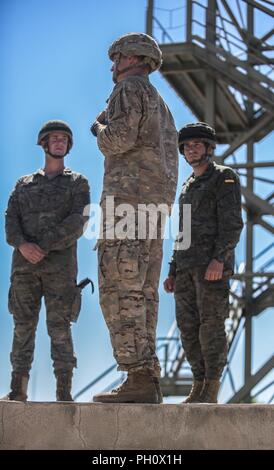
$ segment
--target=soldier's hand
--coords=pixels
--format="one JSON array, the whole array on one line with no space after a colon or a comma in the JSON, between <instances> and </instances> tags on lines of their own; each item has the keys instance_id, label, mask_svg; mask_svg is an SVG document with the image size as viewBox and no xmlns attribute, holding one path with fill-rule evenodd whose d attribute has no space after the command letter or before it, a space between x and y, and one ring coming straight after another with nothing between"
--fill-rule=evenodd
<instances>
[{"instance_id":1,"label":"soldier's hand","mask_svg":"<svg viewBox=\"0 0 274 470\"><path fill-rule=\"evenodd\" d=\"M173 293L174 291L175 282L175 278L172 276L170 276L166 278L163 284L165 292L169 293Z\"/></svg>"},{"instance_id":2,"label":"soldier's hand","mask_svg":"<svg viewBox=\"0 0 274 470\"><path fill-rule=\"evenodd\" d=\"M209 281L214 281L222 279L223 273L223 269L224 265L223 263L218 261L215 259L213 259L209 264L206 271L204 279L208 280Z\"/></svg>"},{"instance_id":3,"label":"soldier's hand","mask_svg":"<svg viewBox=\"0 0 274 470\"><path fill-rule=\"evenodd\" d=\"M46 254L37 244L25 242L25 243L21 244L18 249L23 256L26 260L33 264L35 264L39 262L44 258Z\"/></svg>"},{"instance_id":4,"label":"soldier's hand","mask_svg":"<svg viewBox=\"0 0 274 470\"><path fill-rule=\"evenodd\" d=\"M92 125L91 124L90 130L92 134L96 137L97 137L98 132L101 127L103 127L103 125L97 120L96 119Z\"/></svg>"}]
</instances>

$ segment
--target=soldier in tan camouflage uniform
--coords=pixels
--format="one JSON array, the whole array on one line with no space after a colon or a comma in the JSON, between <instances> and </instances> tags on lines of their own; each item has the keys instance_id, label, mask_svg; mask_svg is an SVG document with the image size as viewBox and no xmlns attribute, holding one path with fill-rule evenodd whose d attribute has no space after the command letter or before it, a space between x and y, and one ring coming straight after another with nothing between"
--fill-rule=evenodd
<instances>
[{"instance_id":1,"label":"soldier in tan camouflage uniform","mask_svg":"<svg viewBox=\"0 0 274 470\"><path fill-rule=\"evenodd\" d=\"M34 353L35 336L42 296L45 300L48 332L51 339L51 353L57 384L57 401L71 401L71 384L73 368L77 366L74 354L70 326L71 317L75 314L74 309L78 304L76 283L77 271L77 239L83 234L83 227L87 218L83 216L83 210L89 202L89 185L85 177L64 167L64 157L71 149L73 142L72 132L68 125L62 121L49 121L40 130L37 143L42 146L45 152L45 167L37 172L20 178L9 199L6 215L6 232L7 242L14 247L9 298L9 308L14 320L14 336L11 356L12 370L11 391L6 398L25 401L27 397L27 386Z\"/></svg>"},{"instance_id":2,"label":"soldier in tan camouflage uniform","mask_svg":"<svg viewBox=\"0 0 274 470\"><path fill-rule=\"evenodd\" d=\"M181 332L183 345L194 376L193 388L184 403L213 403L217 401L221 375L226 362L227 349L224 322L228 315L229 287L229 277L233 274L234 262L234 249L239 239L242 228L240 183L237 175L231 168L213 163L212 156L216 143L215 130L205 123L195 123L183 127L179 134L179 149L194 171L183 185L179 201L180 207L180 232L183 232L183 204L191 204L191 244L188 249L174 250L168 277L163 284L167 293L175 292L177 324Z\"/></svg>"},{"instance_id":3,"label":"soldier in tan camouflage uniform","mask_svg":"<svg viewBox=\"0 0 274 470\"><path fill-rule=\"evenodd\" d=\"M115 358L118 363L118 370L129 372L127 379L119 388L109 393L95 395L94 402L137 402L158 403L162 402L162 396L159 384L160 367L155 348L155 340L158 309L158 288L162 256L162 241L159 227L154 239L150 239L147 231L141 240L135 228L135 239L122 239L116 236L112 239L106 233L106 227L112 223L106 219L107 198L113 196L115 209L122 203L131 204L137 215L138 204L163 203L170 207L174 200L177 183L177 134L172 116L167 106L157 91L149 82L149 74L161 66L161 52L158 45L154 39L144 33L129 33L116 40L109 49L109 56L113 63L113 80L116 84L109 98L107 109L99 115L91 128L92 133L97 136L97 143L105 158L105 171L101 204L103 211L104 238L100 240L98 249L99 269L100 304L109 330ZM114 226L120 217L116 216L113 221Z\"/></svg>"}]
</instances>

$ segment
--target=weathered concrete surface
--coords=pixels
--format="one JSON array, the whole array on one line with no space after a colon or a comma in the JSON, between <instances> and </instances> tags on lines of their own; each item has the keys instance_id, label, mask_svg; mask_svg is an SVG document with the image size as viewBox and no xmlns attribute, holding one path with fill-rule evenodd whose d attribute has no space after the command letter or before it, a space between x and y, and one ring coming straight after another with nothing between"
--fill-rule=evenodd
<instances>
[{"instance_id":1,"label":"weathered concrete surface","mask_svg":"<svg viewBox=\"0 0 274 470\"><path fill-rule=\"evenodd\" d=\"M274 449L274 405L137 405L125 404L121 405L82 403L75 404L63 403L47 403L31 402L25 403L0 401L0 449L94 449L98 450L135 449L183 450L188 449Z\"/></svg>"}]
</instances>

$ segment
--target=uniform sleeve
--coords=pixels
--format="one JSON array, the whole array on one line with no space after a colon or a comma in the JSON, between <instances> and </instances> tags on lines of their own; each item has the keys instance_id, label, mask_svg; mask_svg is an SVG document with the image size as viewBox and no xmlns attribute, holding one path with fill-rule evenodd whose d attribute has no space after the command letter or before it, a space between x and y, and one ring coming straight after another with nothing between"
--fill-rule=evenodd
<instances>
[{"instance_id":1,"label":"uniform sleeve","mask_svg":"<svg viewBox=\"0 0 274 470\"><path fill-rule=\"evenodd\" d=\"M18 200L18 187L20 184L20 180L19 180L10 196L7 209L5 215L5 225L6 237L7 243L16 248L18 248L21 244L26 242L22 228L21 224L21 220L20 211Z\"/></svg>"},{"instance_id":2,"label":"uniform sleeve","mask_svg":"<svg viewBox=\"0 0 274 470\"><path fill-rule=\"evenodd\" d=\"M239 178L233 171L224 171L217 189L217 217L218 233L213 254L213 258L221 262L225 262L227 252L234 249L238 243L243 226L243 223L241 213L241 194Z\"/></svg>"},{"instance_id":3,"label":"uniform sleeve","mask_svg":"<svg viewBox=\"0 0 274 470\"><path fill-rule=\"evenodd\" d=\"M98 130L97 140L99 148L105 156L110 156L125 153L135 146L139 130L139 125L142 115L142 102L140 92L137 87L133 82L124 82L120 91L115 94L110 100L108 106L108 124L105 126L101 126Z\"/></svg>"},{"instance_id":4,"label":"uniform sleeve","mask_svg":"<svg viewBox=\"0 0 274 470\"><path fill-rule=\"evenodd\" d=\"M84 226L88 219L88 215L83 215L85 207L90 204L90 194L88 181L82 177L78 179L73 198L73 201L70 215L64 219L61 223L49 228L43 235L38 244L43 250L47 252L55 250L62 250L67 248L73 244L83 233Z\"/></svg>"}]
</instances>

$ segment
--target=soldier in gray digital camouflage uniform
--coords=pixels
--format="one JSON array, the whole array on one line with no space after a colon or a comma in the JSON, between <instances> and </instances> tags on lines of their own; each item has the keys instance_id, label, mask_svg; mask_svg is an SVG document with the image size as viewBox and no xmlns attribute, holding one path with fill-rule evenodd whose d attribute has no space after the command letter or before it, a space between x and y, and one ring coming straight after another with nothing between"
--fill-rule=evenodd
<instances>
[{"instance_id":1,"label":"soldier in gray digital camouflage uniform","mask_svg":"<svg viewBox=\"0 0 274 470\"><path fill-rule=\"evenodd\" d=\"M135 239L114 237L112 240L106 233L106 226L111 225L111 221L106 220L106 209L108 197L114 196L114 209L123 203L131 204L137 214L140 204L165 204L169 209L174 200L177 183L178 152L177 147L177 134L172 115L162 98L149 80L149 74L161 67L162 55L158 45L154 39L144 33L129 33L116 40L109 49L109 57L114 63L112 69L115 86L109 98L107 108L97 118L91 128L92 133L97 136L98 145L105 158L105 170L101 205L103 212L104 235L98 244L100 303L110 334L115 357L118 363L118 370L128 372L127 380L119 387L109 393L98 394L93 399L97 402L127 402L162 403L162 396L159 384L160 367L155 348L157 316L158 312L158 288L162 256L162 242L158 218L158 232L152 240L148 232L141 238L135 231ZM120 220L120 216L114 216L114 224Z\"/></svg>"},{"instance_id":2,"label":"soldier in gray digital camouflage uniform","mask_svg":"<svg viewBox=\"0 0 274 470\"><path fill-rule=\"evenodd\" d=\"M227 349L224 321L228 317L229 287L229 277L233 274L234 262L234 250L239 239L242 228L240 183L237 175L231 168L215 164L212 160L213 150L216 145L215 130L205 123L195 123L184 126L179 133L179 149L193 169L193 173L183 185L179 201L180 207L180 234L183 230L183 204L191 204L191 244L188 249L174 250L168 277L164 282L164 287L167 293L175 292L176 317L186 355L191 367L194 378L192 389L184 403L216 403L223 369L226 363Z\"/></svg>"},{"instance_id":3,"label":"soldier in gray digital camouflage uniform","mask_svg":"<svg viewBox=\"0 0 274 470\"><path fill-rule=\"evenodd\" d=\"M48 121L40 130L37 143L42 146L45 152L45 165L43 169L19 179L9 199L6 215L6 232L7 242L14 247L9 298L9 308L14 320L14 333L11 357L12 369L11 390L6 399L27 401L27 386L34 353L35 337L42 296L45 301L48 333L51 339L51 353L57 384L56 397L58 401L72 401L71 388L72 372L76 364L71 336L70 321L75 314L74 310L79 304L79 290L76 286L77 270L77 239L82 235L84 225L87 219L82 213L90 201L88 180L83 176L64 167L64 158L69 152L73 143L72 131L64 121Z\"/></svg>"}]
</instances>

